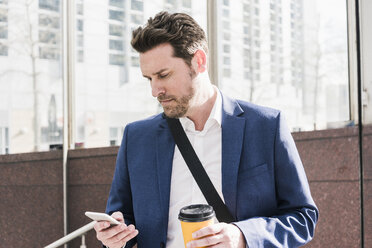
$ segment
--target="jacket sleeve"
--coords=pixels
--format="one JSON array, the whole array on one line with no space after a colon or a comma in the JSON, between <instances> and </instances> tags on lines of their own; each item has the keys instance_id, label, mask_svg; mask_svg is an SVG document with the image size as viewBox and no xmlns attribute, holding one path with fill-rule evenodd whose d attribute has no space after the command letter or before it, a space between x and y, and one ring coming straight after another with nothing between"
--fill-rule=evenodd
<instances>
[{"instance_id":1,"label":"jacket sleeve","mask_svg":"<svg viewBox=\"0 0 372 248\"><path fill-rule=\"evenodd\" d=\"M316 223L318 219L318 210L312 198L304 169L293 139L286 125L283 117L279 114L276 119L277 127L275 136L274 153L274 173L277 201L277 212L272 216L259 216L233 223L243 232L247 242L247 246L251 248L262 247L298 247L307 243L313 238Z\"/></svg>"},{"instance_id":2,"label":"jacket sleeve","mask_svg":"<svg viewBox=\"0 0 372 248\"><path fill-rule=\"evenodd\" d=\"M127 125L125 129L122 141L117 157L114 175L110 191L106 208L106 213L110 214L110 215L114 212L119 211L123 213L124 219L126 224L128 225L132 224L135 225L134 215L133 211L132 202L132 195L131 190L130 179L128 171L127 156L128 132L129 126ZM136 243L136 237L128 242L125 247L133 247Z\"/></svg>"}]
</instances>

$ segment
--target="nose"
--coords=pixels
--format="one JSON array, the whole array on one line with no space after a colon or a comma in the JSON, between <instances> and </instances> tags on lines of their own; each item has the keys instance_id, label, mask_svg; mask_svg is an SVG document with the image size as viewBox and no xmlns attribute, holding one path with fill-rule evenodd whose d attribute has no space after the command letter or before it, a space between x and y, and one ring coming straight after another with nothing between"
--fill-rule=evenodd
<instances>
[{"instance_id":1,"label":"nose","mask_svg":"<svg viewBox=\"0 0 372 248\"><path fill-rule=\"evenodd\" d=\"M165 89L162 83L159 82L159 80L154 79L151 81L152 95L153 97L157 97L162 94L165 94Z\"/></svg>"}]
</instances>

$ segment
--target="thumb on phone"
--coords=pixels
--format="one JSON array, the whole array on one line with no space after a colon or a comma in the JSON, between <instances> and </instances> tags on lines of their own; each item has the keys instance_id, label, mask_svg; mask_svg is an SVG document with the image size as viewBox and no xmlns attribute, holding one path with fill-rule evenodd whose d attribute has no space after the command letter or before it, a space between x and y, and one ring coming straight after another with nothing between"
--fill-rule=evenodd
<instances>
[{"instance_id":1,"label":"thumb on phone","mask_svg":"<svg viewBox=\"0 0 372 248\"><path fill-rule=\"evenodd\" d=\"M119 211L115 212L111 215L111 216L117 220L122 223L124 223L124 221L123 214Z\"/></svg>"}]
</instances>

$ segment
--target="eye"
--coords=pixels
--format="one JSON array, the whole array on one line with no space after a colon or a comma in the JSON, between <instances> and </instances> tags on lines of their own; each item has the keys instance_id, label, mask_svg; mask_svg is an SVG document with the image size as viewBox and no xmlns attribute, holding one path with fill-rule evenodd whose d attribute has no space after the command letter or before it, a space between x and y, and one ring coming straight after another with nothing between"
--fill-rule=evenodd
<instances>
[{"instance_id":1,"label":"eye","mask_svg":"<svg viewBox=\"0 0 372 248\"><path fill-rule=\"evenodd\" d=\"M170 74L168 73L166 74L160 74L157 76L161 79L165 78Z\"/></svg>"}]
</instances>

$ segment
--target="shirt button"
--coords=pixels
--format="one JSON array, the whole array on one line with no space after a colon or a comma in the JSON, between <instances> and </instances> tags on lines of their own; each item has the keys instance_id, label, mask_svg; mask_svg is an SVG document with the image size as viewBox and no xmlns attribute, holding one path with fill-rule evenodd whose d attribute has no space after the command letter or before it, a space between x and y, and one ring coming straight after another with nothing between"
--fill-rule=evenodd
<instances>
[{"instance_id":1,"label":"shirt button","mask_svg":"<svg viewBox=\"0 0 372 248\"><path fill-rule=\"evenodd\" d=\"M163 242L161 242L160 245L161 248L165 248L165 243Z\"/></svg>"}]
</instances>

